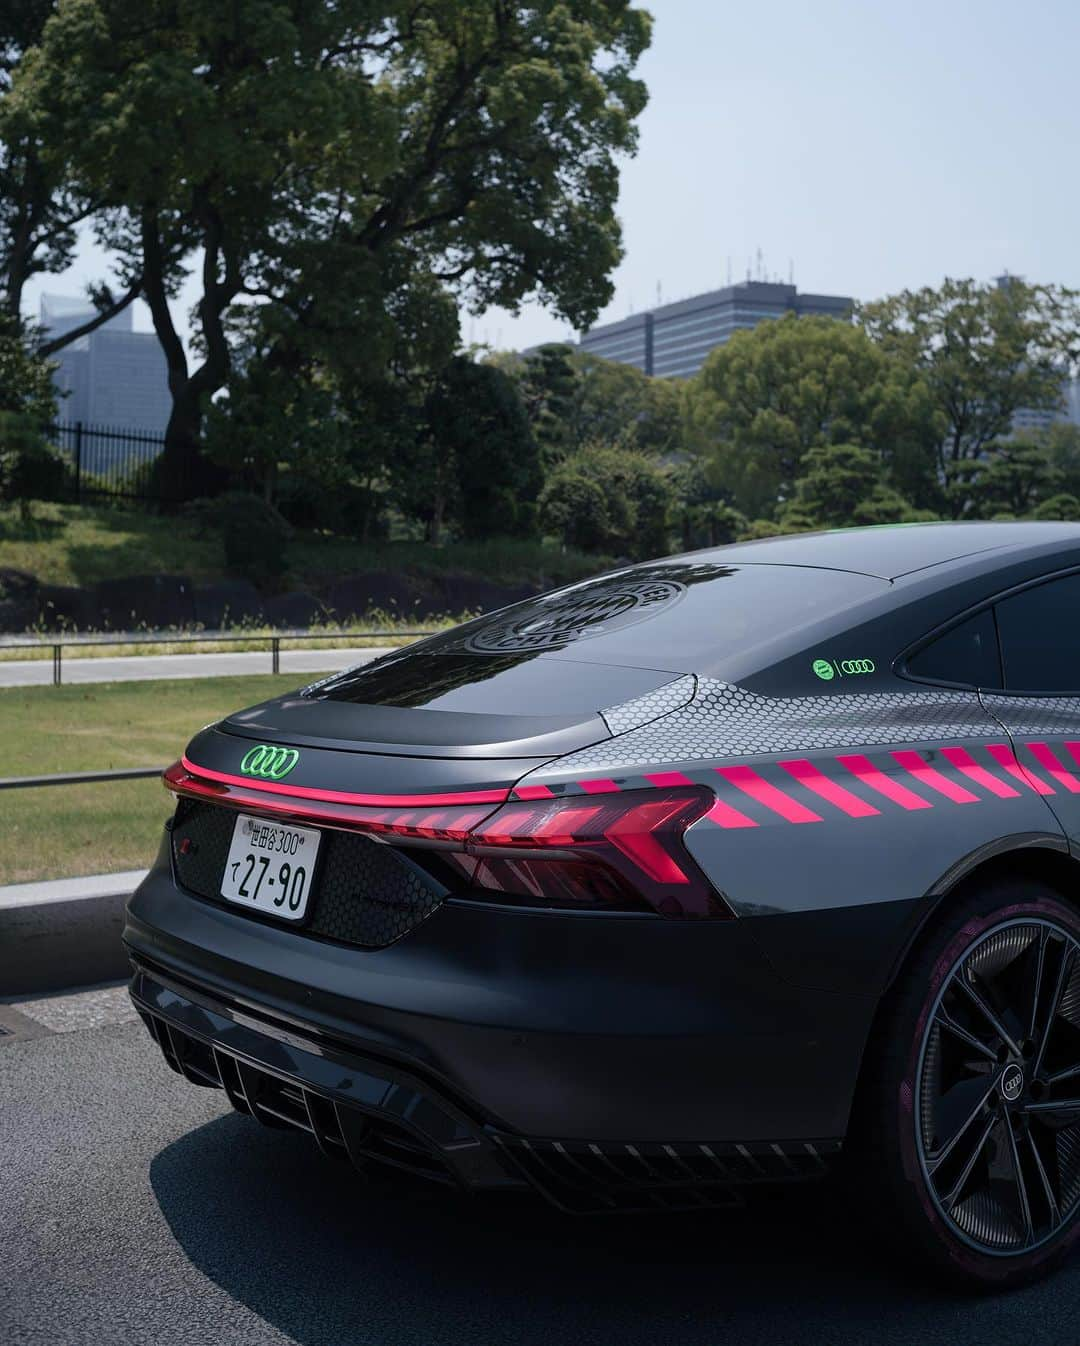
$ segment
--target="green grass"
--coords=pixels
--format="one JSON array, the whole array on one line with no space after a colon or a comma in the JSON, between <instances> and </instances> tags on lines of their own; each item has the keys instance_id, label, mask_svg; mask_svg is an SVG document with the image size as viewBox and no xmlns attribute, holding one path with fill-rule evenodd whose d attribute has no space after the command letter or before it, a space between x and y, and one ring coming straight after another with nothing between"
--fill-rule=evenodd
<instances>
[{"instance_id":1,"label":"green grass","mask_svg":"<svg viewBox=\"0 0 1080 1346\"><path fill-rule=\"evenodd\" d=\"M236 633L228 639L172 641L167 639L135 643L96 643L91 636L83 643L63 643L63 660L90 658L109 658L138 655L258 652L265 653L269 664L271 647L268 638L276 632L270 627L255 623L239 625L230 629ZM326 649L335 646L355 648L388 647L411 643L412 633L442 630L466 620L473 614L463 613L435 619L415 620L377 614L368 620L326 624L317 622L310 628L314 633L321 629L343 633L340 639L322 640L291 638L282 644L283 652L301 649ZM40 642L40 650L23 644L11 649L0 642L0 663L51 658L52 638L47 632L30 632L15 639Z\"/></svg>"},{"instance_id":2,"label":"green grass","mask_svg":"<svg viewBox=\"0 0 1080 1346\"><path fill-rule=\"evenodd\" d=\"M176 758L195 731L232 710L287 690L318 676L292 674L115 684L0 690L0 777L140 767L163 767ZM0 885L141 867L150 863L172 804L158 780L20 789L2 792L3 825L0 829Z\"/></svg>"},{"instance_id":3,"label":"green grass","mask_svg":"<svg viewBox=\"0 0 1080 1346\"><path fill-rule=\"evenodd\" d=\"M183 574L200 583L227 576L221 539L207 536L184 516L159 516L140 508L34 502L32 520L24 521L15 507L0 508L0 566L26 571L45 583L89 586L101 580L141 574ZM543 542L500 539L485 543L451 543L437 548L420 542L400 541L363 544L326 533L298 531L290 544L288 586L311 590L348 573L408 571L417 575L470 574L511 584L527 582L551 586L584 578L610 565L610 558L591 556Z\"/></svg>"}]
</instances>

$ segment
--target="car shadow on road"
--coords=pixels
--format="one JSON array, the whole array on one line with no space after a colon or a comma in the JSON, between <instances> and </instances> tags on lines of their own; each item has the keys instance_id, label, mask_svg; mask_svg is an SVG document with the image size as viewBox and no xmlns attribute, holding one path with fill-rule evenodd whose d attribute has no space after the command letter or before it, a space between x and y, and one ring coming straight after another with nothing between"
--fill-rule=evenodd
<instances>
[{"instance_id":1,"label":"car shadow on road","mask_svg":"<svg viewBox=\"0 0 1080 1346\"><path fill-rule=\"evenodd\" d=\"M849 1218L831 1188L803 1189L756 1202L739 1212L675 1217L569 1217L530 1198L478 1199L382 1177L372 1181L324 1158L304 1138L265 1130L251 1120L228 1115L188 1133L154 1157L150 1177L160 1209L186 1255L197 1268L255 1314L304 1346L468 1343L472 1346L583 1346L588 1343L772 1346L776 1343L1024 1343L1074 1340L1079 1273L1074 1265L1047 1286L987 1300L930 1287L909 1269L895 1267Z\"/></svg>"}]
</instances>

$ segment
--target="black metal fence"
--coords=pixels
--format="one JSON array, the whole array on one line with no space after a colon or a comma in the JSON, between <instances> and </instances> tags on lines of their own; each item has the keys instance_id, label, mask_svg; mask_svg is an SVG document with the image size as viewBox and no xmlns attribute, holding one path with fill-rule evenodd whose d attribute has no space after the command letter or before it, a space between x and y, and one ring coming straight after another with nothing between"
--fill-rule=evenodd
<instances>
[{"instance_id":1,"label":"black metal fence","mask_svg":"<svg viewBox=\"0 0 1080 1346\"><path fill-rule=\"evenodd\" d=\"M143 431L87 424L79 421L55 423L47 428L49 438L61 452L67 467L63 489L64 494L78 502L84 499L152 500L160 502L165 496L157 469L164 446L164 437Z\"/></svg>"}]
</instances>

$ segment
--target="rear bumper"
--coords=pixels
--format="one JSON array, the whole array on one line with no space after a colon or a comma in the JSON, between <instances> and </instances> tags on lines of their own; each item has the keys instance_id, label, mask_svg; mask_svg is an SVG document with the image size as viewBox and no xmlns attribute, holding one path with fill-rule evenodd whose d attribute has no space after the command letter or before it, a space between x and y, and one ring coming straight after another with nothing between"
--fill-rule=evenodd
<instances>
[{"instance_id":1,"label":"rear bumper","mask_svg":"<svg viewBox=\"0 0 1080 1346\"><path fill-rule=\"evenodd\" d=\"M812 1177L840 1147L876 998L797 988L776 973L743 921L697 923L527 912L448 902L397 944L378 950L352 949L263 923L178 890L164 855L130 902L124 938L136 968L131 993L171 1064L197 1082L222 1084L242 1111L312 1131L328 1153L394 1162L470 1187L497 1189L532 1184L565 1206L633 1205L628 1192L696 1193L742 1182Z\"/></svg>"}]
</instances>

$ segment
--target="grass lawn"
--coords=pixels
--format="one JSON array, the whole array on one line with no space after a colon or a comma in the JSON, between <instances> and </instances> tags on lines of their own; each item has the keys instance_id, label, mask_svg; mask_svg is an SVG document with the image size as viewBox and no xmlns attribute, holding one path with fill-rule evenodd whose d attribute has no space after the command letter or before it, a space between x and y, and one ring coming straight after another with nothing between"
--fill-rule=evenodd
<instances>
[{"instance_id":1,"label":"grass lawn","mask_svg":"<svg viewBox=\"0 0 1080 1346\"><path fill-rule=\"evenodd\" d=\"M23 521L16 507L0 508L0 569L10 567L30 573L45 583L89 586L101 580L140 574L183 574L198 582L221 579L227 575L221 539L204 534L182 515L164 516L132 507L34 502L32 520ZM398 541L364 544L330 534L297 530L289 546L290 570L285 583L303 589L316 588L327 579L355 573L408 571L419 574L473 574L506 583L533 582L550 586L582 579L610 566L610 558L588 555L540 541L495 540L485 543L451 543L437 548L421 542Z\"/></svg>"},{"instance_id":2,"label":"grass lawn","mask_svg":"<svg viewBox=\"0 0 1080 1346\"><path fill-rule=\"evenodd\" d=\"M177 758L194 731L231 711L293 688L320 675L293 674L73 686L0 689L0 777L139 767L163 767ZM123 870L147 865L157 849L161 824L171 810L169 798L157 780L12 790L0 793L4 824L0 828L0 884Z\"/></svg>"}]
</instances>

